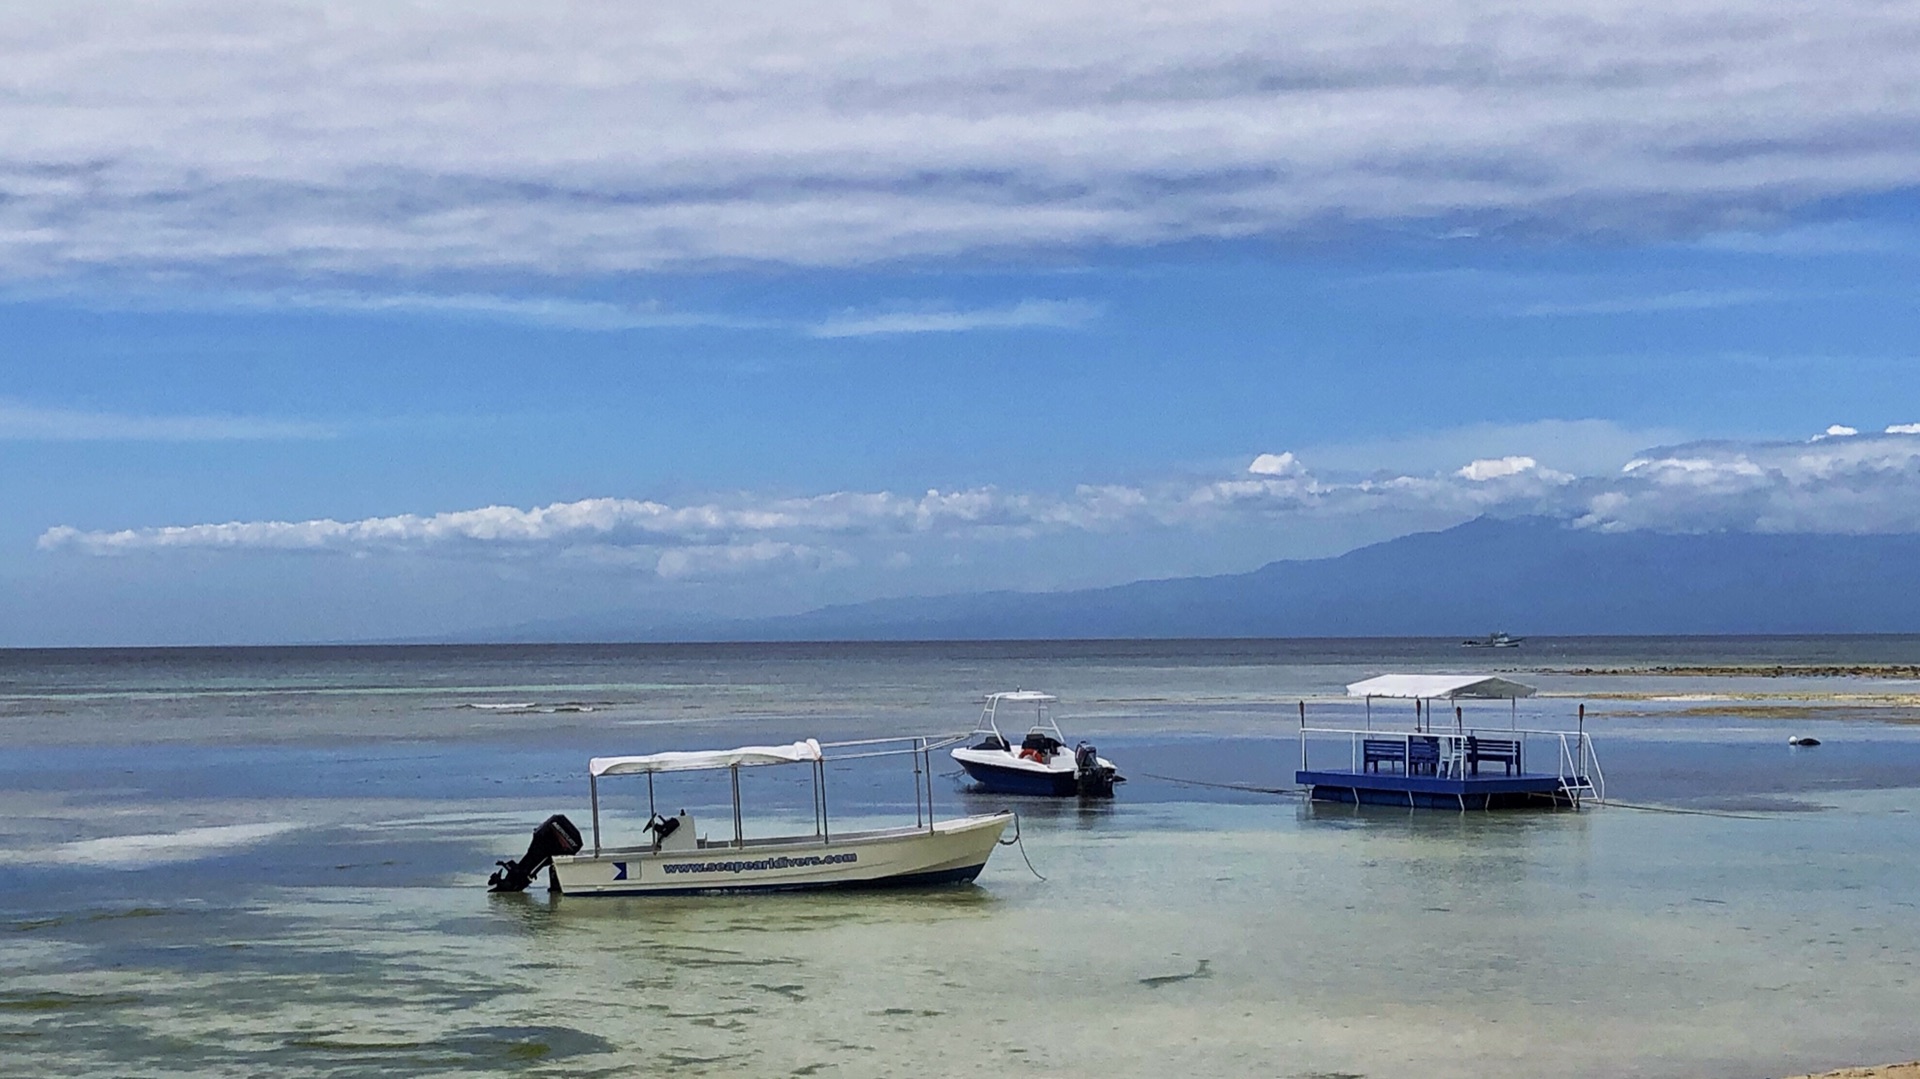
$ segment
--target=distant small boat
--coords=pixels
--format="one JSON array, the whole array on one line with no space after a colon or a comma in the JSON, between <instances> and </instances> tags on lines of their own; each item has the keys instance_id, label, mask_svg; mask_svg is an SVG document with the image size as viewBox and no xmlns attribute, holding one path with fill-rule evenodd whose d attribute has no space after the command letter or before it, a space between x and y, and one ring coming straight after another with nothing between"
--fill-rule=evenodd
<instances>
[{"instance_id":1,"label":"distant small boat","mask_svg":"<svg viewBox=\"0 0 1920 1079\"><path fill-rule=\"evenodd\" d=\"M1822 743L1816 738L1796 735L1788 738L1788 745L1796 747L1811 747L1818 746Z\"/></svg>"},{"instance_id":2,"label":"distant small boat","mask_svg":"<svg viewBox=\"0 0 1920 1079\"><path fill-rule=\"evenodd\" d=\"M1500 648L1518 647L1525 639L1524 637L1515 637L1503 632L1494 632L1485 637L1463 640L1462 645L1466 647L1477 647Z\"/></svg>"},{"instance_id":3,"label":"distant small boat","mask_svg":"<svg viewBox=\"0 0 1920 1079\"><path fill-rule=\"evenodd\" d=\"M951 750L951 757L986 791L1015 795L1111 797L1115 783L1124 781L1111 761L1099 756L1094 746L1084 741L1067 751L1062 733L1050 715L1049 706L1057 701L1052 695L1030 691L992 693L986 699L980 721L968 738L973 744ZM997 726L997 711L1001 705L1032 706L1035 722L1018 746L1011 744Z\"/></svg>"}]
</instances>

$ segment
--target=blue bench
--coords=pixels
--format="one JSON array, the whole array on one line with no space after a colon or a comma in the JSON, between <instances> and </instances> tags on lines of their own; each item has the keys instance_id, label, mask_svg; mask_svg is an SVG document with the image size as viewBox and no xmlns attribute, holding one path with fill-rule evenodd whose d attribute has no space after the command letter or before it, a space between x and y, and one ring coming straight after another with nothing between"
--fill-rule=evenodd
<instances>
[{"instance_id":1,"label":"blue bench","mask_svg":"<svg viewBox=\"0 0 1920 1079\"><path fill-rule=\"evenodd\" d=\"M1418 736L1413 738L1377 739L1363 739L1362 744L1362 767L1364 771L1379 772L1381 763L1396 763L1404 774L1413 775L1423 774L1432 775L1437 773L1439 758L1439 743L1436 737Z\"/></svg>"},{"instance_id":2,"label":"blue bench","mask_svg":"<svg viewBox=\"0 0 1920 1079\"><path fill-rule=\"evenodd\" d=\"M1418 775L1437 775L1440 761L1440 747L1438 738L1428 737L1418 737L1411 740L1409 746L1408 773Z\"/></svg>"},{"instance_id":3,"label":"blue bench","mask_svg":"<svg viewBox=\"0 0 1920 1079\"><path fill-rule=\"evenodd\" d=\"M1466 741L1466 756L1470 773L1478 776L1480 762L1502 762L1506 767L1506 773L1510 775L1521 770L1521 742L1515 739L1487 739L1469 735Z\"/></svg>"},{"instance_id":4,"label":"blue bench","mask_svg":"<svg viewBox=\"0 0 1920 1079\"><path fill-rule=\"evenodd\" d=\"M1407 743L1400 739L1367 739L1362 742L1363 771L1378 772L1380 763L1397 763L1404 769L1407 758Z\"/></svg>"}]
</instances>

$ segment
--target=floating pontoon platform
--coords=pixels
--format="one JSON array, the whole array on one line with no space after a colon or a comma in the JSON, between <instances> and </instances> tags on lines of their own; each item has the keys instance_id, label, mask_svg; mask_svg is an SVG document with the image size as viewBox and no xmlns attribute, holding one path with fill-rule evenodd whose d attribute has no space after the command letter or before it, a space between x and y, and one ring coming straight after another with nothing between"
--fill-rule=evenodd
<instances>
[{"instance_id":1,"label":"floating pontoon platform","mask_svg":"<svg viewBox=\"0 0 1920 1079\"><path fill-rule=\"evenodd\" d=\"M1516 699L1533 696L1534 688L1503 678L1469 675L1389 675L1349 685L1348 696L1366 698L1366 723L1362 728L1309 726L1303 701L1300 732L1301 761L1295 779L1315 801L1453 810L1578 807L1583 798L1605 799L1599 761L1584 730L1584 706L1576 731L1519 728ZM1458 700L1509 700L1512 717L1509 727L1467 726ZM1371 700L1377 697L1413 700L1414 722L1412 730L1375 727ZM1345 768L1312 767L1309 762L1309 742L1320 745L1322 760L1342 741L1349 750ZM1435 703L1446 701L1452 714L1436 725ZM1552 771L1538 770L1551 761Z\"/></svg>"},{"instance_id":2,"label":"floating pontoon platform","mask_svg":"<svg viewBox=\"0 0 1920 1079\"><path fill-rule=\"evenodd\" d=\"M1569 793L1566 780L1558 774L1527 774L1462 778L1370 772L1299 770L1295 781L1309 789L1311 799L1318 801L1459 810L1571 806L1577 804L1576 795Z\"/></svg>"}]
</instances>

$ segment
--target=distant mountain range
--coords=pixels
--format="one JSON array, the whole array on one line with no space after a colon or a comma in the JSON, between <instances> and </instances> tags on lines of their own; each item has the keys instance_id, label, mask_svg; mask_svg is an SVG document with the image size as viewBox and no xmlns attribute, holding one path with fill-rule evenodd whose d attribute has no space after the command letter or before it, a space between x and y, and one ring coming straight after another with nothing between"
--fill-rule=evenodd
<instances>
[{"instance_id":1,"label":"distant mountain range","mask_svg":"<svg viewBox=\"0 0 1920 1079\"><path fill-rule=\"evenodd\" d=\"M1444 531L1409 535L1330 558L1275 562L1244 574L1144 581L1107 588L1046 593L998 592L872 601L774 618L650 625L610 617L516 626L491 640L844 640L1363 636L1478 636L1499 628L1517 634L1719 634L1920 632L1920 535L1705 534L1609 533L1573 528L1549 519L1480 519Z\"/></svg>"}]
</instances>

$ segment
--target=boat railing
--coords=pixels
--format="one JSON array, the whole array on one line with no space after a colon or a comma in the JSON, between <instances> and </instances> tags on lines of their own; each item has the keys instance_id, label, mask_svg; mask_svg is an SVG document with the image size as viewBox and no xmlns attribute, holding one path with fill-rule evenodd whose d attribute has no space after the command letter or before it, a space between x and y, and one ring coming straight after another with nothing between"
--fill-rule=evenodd
<instances>
[{"instance_id":1,"label":"boat railing","mask_svg":"<svg viewBox=\"0 0 1920 1079\"><path fill-rule=\"evenodd\" d=\"M875 758L908 756L912 761L915 779L916 829L934 831L934 771L931 765L931 753L966 740L967 735L942 734L926 736L899 736L814 743L820 751L818 758L809 760L812 782L813 839L830 844L833 839L828 799L827 765ZM733 846L742 848L746 842L740 784L740 767L737 763L726 769L730 774ZM598 856L602 852L601 815L597 777L589 773L593 855ZM655 772L646 773L649 821L658 815L654 786ZM836 754L828 750L856 750Z\"/></svg>"},{"instance_id":2,"label":"boat railing","mask_svg":"<svg viewBox=\"0 0 1920 1079\"><path fill-rule=\"evenodd\" d=\"M1303 723L1300 729L1301 771L1309 770L1309 741L1349 743L1349 770L1356 774L1393 762L1410 774L1415 767L1430 767L1435 778L1462 779L1481 774L1477 768L1488 763L1506 764L1514 774L1524 774L1527 759L1538 761L1540 750L1552 752L1555 758L1554 774L1576 806L1584 795L1604 803L1604 777L1591 737L1583 730L1504 727L1447 727L1425 730L1309 726Z\"/></svg>"}]
</instances>

